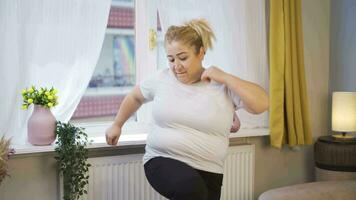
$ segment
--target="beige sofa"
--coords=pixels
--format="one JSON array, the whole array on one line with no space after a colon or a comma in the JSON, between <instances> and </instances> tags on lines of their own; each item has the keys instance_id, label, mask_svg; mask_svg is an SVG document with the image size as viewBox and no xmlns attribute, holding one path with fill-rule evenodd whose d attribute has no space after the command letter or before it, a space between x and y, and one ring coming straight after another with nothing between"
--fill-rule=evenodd
<instances>
[{"instance_id":1,"label":"beige sofa","mask_svg":"<svg viewBox=\"0 0 356 200\"><path fill-rule=\"evenodd\" d=\"M314 146L314 150L316 169L315 167L316 177L316 182L307 183L278 188L269 190L261 194L258 200L356 200L356 143L352 140L338 140L329 136L323 136L318 138L318 139Z\"/></svg>"},{"instance_id":2,"label":"beige sofa","mask_svg":"<svg viewBox=\"0 0 356 200\"><path fill-rule=\"evenodd\" d=\"M259 196L258 200L356 200L356 180L345 180L341 181L322 181L300 184L269 190L263 193Z\"/></svg>"},{"instance_id":3,"label":"beige sofa","mask_svg":"<svg viewBox=\"0 0 356 200\"><path fill-rule=\"evenodd\" d=\"M356 172L344 172L327 170L316 167L315 169L316 175L316 182L300 184L278 188L269 190L263 193L259 196L258 200L356 200Z\"/></svg>"}]
</instances>

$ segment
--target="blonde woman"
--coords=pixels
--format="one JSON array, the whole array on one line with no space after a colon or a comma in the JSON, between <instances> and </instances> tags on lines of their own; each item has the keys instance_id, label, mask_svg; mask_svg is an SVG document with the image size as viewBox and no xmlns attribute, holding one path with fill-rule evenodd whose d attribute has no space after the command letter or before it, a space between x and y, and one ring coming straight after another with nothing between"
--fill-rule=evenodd
<instances>
[{"instance_id":1,"label":"blonde woman","mask_svg":"<svg viewBox=\"0 0 356 200\"><path fill-rule=\"evenodd\" d=\"M145 154L143 159L146 177L153 188L168 199L177 200L219 200L220 196L223 177L223 164L229 144L228 133L233 122L233 116L236 109L242 108L252 113L262 113L268 108L268 98L266 92L258 85L241 79L233 75L229 74L214 66L206 68L201 64L206 52L211 47L214 34L208 22L202 19L196 19L188 22L182 26L172 26L168 28L165 37L165 48L170 67L160 71L137 86L125 98L120 108L113 124L106 132L106 140L109 145L116 145L121 133L121 128L128 118L145 102L153 101L153 107L152 111L154 122L154 126L146 141Z\"/></svg>"}]
</instances>

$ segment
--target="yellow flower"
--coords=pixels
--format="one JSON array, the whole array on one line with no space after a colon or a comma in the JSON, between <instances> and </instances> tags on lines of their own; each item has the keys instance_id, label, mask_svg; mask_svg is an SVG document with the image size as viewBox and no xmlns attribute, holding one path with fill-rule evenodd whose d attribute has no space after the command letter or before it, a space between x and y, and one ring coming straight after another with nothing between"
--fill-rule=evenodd
<instances>
[{"instance_id":1,"label":"yellow flower","mask_svg":"<svg viewBox=\"0 0 356 200\"><path fill-rule=\"evenodd\" d=\"M35 86L32 86L28 88L24 88L21 92L22 92L23 103L22 104L22 109L27 109L30 105L35 103L35 99L36 100L36 104L50 108L56 106L58 103L57 98L58 98L56 94L58 91L52 87L51 89L47 89L46 87L40 88L37 89Z\"/></svg>"}]
</instances>

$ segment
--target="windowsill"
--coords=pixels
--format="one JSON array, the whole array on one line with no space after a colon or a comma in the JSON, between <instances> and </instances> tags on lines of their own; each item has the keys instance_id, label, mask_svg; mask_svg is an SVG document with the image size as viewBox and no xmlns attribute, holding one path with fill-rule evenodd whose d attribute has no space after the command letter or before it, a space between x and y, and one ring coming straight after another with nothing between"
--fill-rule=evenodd
<instances>
[{"instance_id":1,"label":"windowsill","mask_svg":"<svg viewBox=\"0 0 356 200\"><path fill-rule=\"evenodd\" d=\"M29 144L25 144L23 145L15 145L10 147L15 149L15 155L31 154L35 153L39 153L54 152L55 146L54 144L50 145L42 146L36 146ZM120 147L127 147L140 145L144 145L146 141L147 134L129 134L127 135L123 134L120 138L119 142L117 146ZM88 149L103 148L111 148L114 146L107 145L106 142L104 135L100 137L88 137L88 139L91 143L87 146Z\"/></svg>"},{"instance_id":2,"label":"windowsill","mask_svg":"<svg viewBox=\"0 0 356 200\"><path fill-rule=\"evenodd\" d=\"M147 133L141 132L140 134L136 133L125 134L125 131L120 138L117 146L111 146L106 144L105 135L100 136L96 136L88 137L88 139L91 143L86 147L90 150L91 149L114 148L125 148L136 147L140 145L145 145L146 143ZM45 146L36 146L29 144L23 145L14 145L10 148L15 148L15 155L21 155L32 154L45 153L54 152L55 146L54 144ZM269 135L269 129L265 128L256 128L252 129L242 129L236 133L231 133L229 136L230 139L235 138L249 137L264 136Z\"/></svg>"}]
</instances>

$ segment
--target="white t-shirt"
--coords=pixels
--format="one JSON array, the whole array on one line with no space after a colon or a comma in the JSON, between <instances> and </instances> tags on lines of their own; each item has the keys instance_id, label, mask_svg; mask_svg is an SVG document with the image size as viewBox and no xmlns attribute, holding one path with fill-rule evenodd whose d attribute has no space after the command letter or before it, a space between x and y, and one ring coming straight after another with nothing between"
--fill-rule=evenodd
<instances>
[{"instance_id":1,"label":"white t-shirt","mask_svg":"<svg viewBox=\"0 0 356 200\"><path fill-rule=\"evenodd\" d=\"M243 106L240 98L228 89L225 85L214 82L208 83L204 82L200 82L189 85L178 81L171 70L167 68L157 72L155 75L145 80L140 83L140 88L146 102L153 101L152 109L153 123L153 127L147 138L145 151L146 151L142 161L145 163L152 158L161 156L179 160L197 169L215 173L223 173L223 164L227 151L229 142L228 135L232 124L234 110Z\"/></svg>"}]
</instances>

